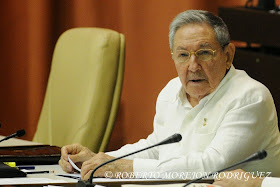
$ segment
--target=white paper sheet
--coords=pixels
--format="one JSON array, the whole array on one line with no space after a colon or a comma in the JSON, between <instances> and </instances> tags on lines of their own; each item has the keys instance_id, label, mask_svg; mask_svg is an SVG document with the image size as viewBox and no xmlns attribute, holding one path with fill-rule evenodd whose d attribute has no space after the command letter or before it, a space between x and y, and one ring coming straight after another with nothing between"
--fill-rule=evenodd
<instances>
[{"instance_id":1,"label":"white paper sheet","mask_svg":"<svg viewBox=\"0 0 280 187\"><path fill-rule=\"evenodd\" d=\"M69 163L71 164L73 168L80 172L81 172L81 169L77 167L73 161L71 160L69 156L68 157Z\"/></svg>"},{"instance_id":2,"label":"white paper sheet","mask_svg":"<svg viewBox=\"0 0 280 187\"><path fill-rule=\"evenodd\" d=\"M56 184L63 183L67 183L66 181L62 180L57 180L45 178L1 178L0 180L0 184L3 185L11 185L28 184L43 184L58 183Z\"/></svg>"},{"instance_id":3,"label":"white paper sheet","mask_svg":"<svg viewBox=\"0 0 280 187\"><path fill-rule=\"evenodd\" d=\"M178 183L176 184L166 184L150 185L145 185L145 187L153 187L151 186L156 187L154 186L159 187L183 187L184 185L184 183ZM221 186L209 184L203 183L194 183L187 186L192 187L221 187ZM120 186L124 187L143 187L143 185L130 184L127 184L123 185Z\"/></svg>"}]
</instances>

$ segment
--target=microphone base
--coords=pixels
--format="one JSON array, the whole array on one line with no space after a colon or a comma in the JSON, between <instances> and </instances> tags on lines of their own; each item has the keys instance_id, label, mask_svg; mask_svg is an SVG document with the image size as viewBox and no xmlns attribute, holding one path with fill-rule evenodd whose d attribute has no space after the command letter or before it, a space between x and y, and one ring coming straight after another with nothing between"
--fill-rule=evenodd
<instances>
[{"instance_id":1,"label":"microphone base","mask_svg":"<svg viewBox=\"0 0 280 187\"><path fill-rule=\"evenodd\" d=\"M94 184L93 184L88 181L79 180L76 186L77 187L93 187L96 185Z\"/></svg>"}]
</instances>

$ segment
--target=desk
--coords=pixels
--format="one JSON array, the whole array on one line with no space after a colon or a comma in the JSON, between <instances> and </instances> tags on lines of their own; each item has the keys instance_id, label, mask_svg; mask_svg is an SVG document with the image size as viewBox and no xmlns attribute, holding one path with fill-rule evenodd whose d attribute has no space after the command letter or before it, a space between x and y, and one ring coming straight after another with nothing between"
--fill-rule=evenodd
<instances>
[{"instance_id":1,"label":"desk","mask_svg":"<svg viewBox=\"0 0 280 187\"><path fill-rule=\"evenodd\" d=\"M36 165L34 171L54 171L54 173L38 174L28 174L26 178L0 178L0 185L26 185L35 184L31 186L53 185L74 186L76 186L77 180L69 178L56 176L58 174L65 174L65 172L61 169L59 165ZM6 141L1 142L1 147L16 146L20 146L39 145L43 145L40 143L38 143L30 141L23 140L15 138L13 138ZM5 137L0 135L0 139L4 138Z\"/></svg>"},{"instance_id":2,"label":"desk","mask_svg":"<svg viewBox=\"0 0 280 187\"><path fill-rule=\"evenodd\" d=\"M93 181L94 184L105 186L115 186L113 187L122 186L126 187L135 186L155 186L160 187L158 186L173 187L182 187L190 180L182 180L154 179L110 179L98 178L94 178ZM209 184L210 180L203 180L203 183L194 183L189 186L191 187L220 187L218 186Z\"/></svg>"},{"instance_id":3,"label":"desk","mask_svg":"<svg viewBox=\"0 0 280 187\"><path fill-rule=\"evenodd\" d=\"M1 147L16 146L21 146L36 145L43 145L40 143L35 142L19 139L15 138L11 138L11 139L1 142L0 145ZM0 136L0 140L6 137L1 135Z\"/></svg>"},{"instance_id":4,"label":"desk","mask_svg":"<svg viewBox=\"0 0 280 187\"><path fill-rule=\"evenodd\" d=\"M69 178L57 176L55 175L60 174L65 174L65 172L61 169L59 165L37 165L39 166L35 166L35 170L33 171L54 171L54 173L38 174L28 174L27 177L21 178L0 178L0 185L30 185L34 186L51 185L55 185L72 186L76 186L77 181L78 180Z\"/></svg>"},{"instance_id":5,"label":"desk","mask_svg":"<svg viewBox=\"0 0 280 187\"><path fill-rule=\"evenodd\" d=\"M3 185L30 185L34 186L53 185L74 186L77 184L77 180L65 177L55 176L61 174L66 174L61 168L58 164L54 165L36 165L34 171L53 171L53 173L37 174L28 174L26 178L0 178L0 186ZM128 179L129 180L123 179L119 180L102 178L96 179L95 178L93 182L98 185L111 186L134 185L138 184L143 185L163 185L166 187L170 186L165 184L172 184L171 187L180 187L184 185L188 180L161 180L157 179L157 180ZM24 140L13 138L2 143L1 146L15 146L42 145L42 144ZM204 184L199 184L199 187L205 187L210 185ZM0 138L4 138L2 135ZM179 184L173 184L177 182ZM203 181L206 182L208 181Z\"/></svg>"},{"instance_id":6,"label":"desk","mask_svg":"<svg viewBox=\"0 0 280 187\"><path fill-rule=\"evenodd\" d=\"M18 178L0 179L0 185L29 185L36 186L49 185L60 185L72 187L77 185L78 180L65 177L55 176L61 174L66 174L60 167L59 165L37 165L35 170L39 171L43 171L47 170L49 171L53 170L55 173L45 174L28 174L26 178ZM98 178L94 178L92 182L100 186L112 186L117 187L117 186L144 185L146 186L151 185L161 186L162 185L166 187L182 187L189 180L178 180L156 179L114 179ZM210 185L205 183L210 181L204 180L203 183L197 184L192 185L192 187L210 187ZM215 187L212 184L211 187Z\"/></svg>"}]
</instances>

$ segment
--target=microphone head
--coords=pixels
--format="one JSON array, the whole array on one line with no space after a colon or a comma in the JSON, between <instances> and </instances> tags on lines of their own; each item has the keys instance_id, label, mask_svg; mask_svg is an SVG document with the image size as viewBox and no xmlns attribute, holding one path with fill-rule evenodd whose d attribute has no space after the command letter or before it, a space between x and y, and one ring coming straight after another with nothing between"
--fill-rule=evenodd
<instances>
[{"instance_id":1,"label":"microphone head","mask_svg":"<svg viewBox=\"0 0 280 187\"><path fill-rule=\"evenodd\" d=\"M158 143L157 145L162 145L166 144L175 143L181 141L182 137L180 134L176 133L175 134Z\"/></svg>"},{"instance_id":2,"label":"microphone head","mask_svg":"<svg viewBox=\"0 0 280 187\"><path fill-rule=\"evenodd\" d=\"M25 130L24 129L20 129L22 130L18 130L16 133L16 136L19 137L23 136L24 134L25 136Z\"/></svg>"},{"instance_id":3,"label":"microphone head","mask_svg":"<svg viewBox=\"0 0 280 187\"><path fill-rule=\"evenodd\" d=\"M262 150L257 153L258 155L258 157L260 160L266 158L267 154L268 153L264 150Z\"/></svg>"},{"instance_id":4,"label":"microphone head","mask_svg":"<svg viewBox=\"0 0 280 187\"><path fill-rule=\"evenodd\" d=\"M246 162L258 160L264 159L267 155L267 152L264 150L260 150L262 151L259 151L253 154L243 161L247 160L246 161Z\"/></svg>"},{"instance_id":5,"label":"microphone head","mask_svg":"<svg viewBox=\"0 0 280 187\"><path fill-rule=\"evenodd\" d=\"M177 133L171 136L174 138L174 142L178 142L182 140L182 138L181 134L179 134Z\"/></svg>"}]
</instances>

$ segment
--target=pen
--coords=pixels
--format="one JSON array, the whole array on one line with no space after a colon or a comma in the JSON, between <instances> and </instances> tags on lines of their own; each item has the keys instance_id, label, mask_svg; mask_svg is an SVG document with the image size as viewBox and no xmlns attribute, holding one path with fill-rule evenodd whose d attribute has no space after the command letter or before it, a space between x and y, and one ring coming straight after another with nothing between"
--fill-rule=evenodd
<instances>
[{"instance_id":1,"label":"pen","mask_svg":"<svg viewBox=\"0 0 280 187\"><path fill-rule=\"evenodd\" d=\"M18 166L17 168L21 170L23 169L30 170L34 170L35 168L35 166Z\"/></svg>"},{"instance_id":2,"label":"pen","mask_svg":"<svg viewBox=\"0 0 280 187\"><path fill-rule=\"evenodd\" d=\"M81 177L75 176L65 175L61 174L57 174L56 176L65 177L71 178L79 180L81 179Z\"/></svg>"},{"instance_id":3,"label":"pen","mask_svg":"<svg viewBox=\"0 0 280 187\"><path fill-rule=\"evenodd\" d=\"M49 171L45 170L47 171L25 171L26 174L37 174L50 173L54 173L54 171Z\"/></svg>"}]
</instances>

